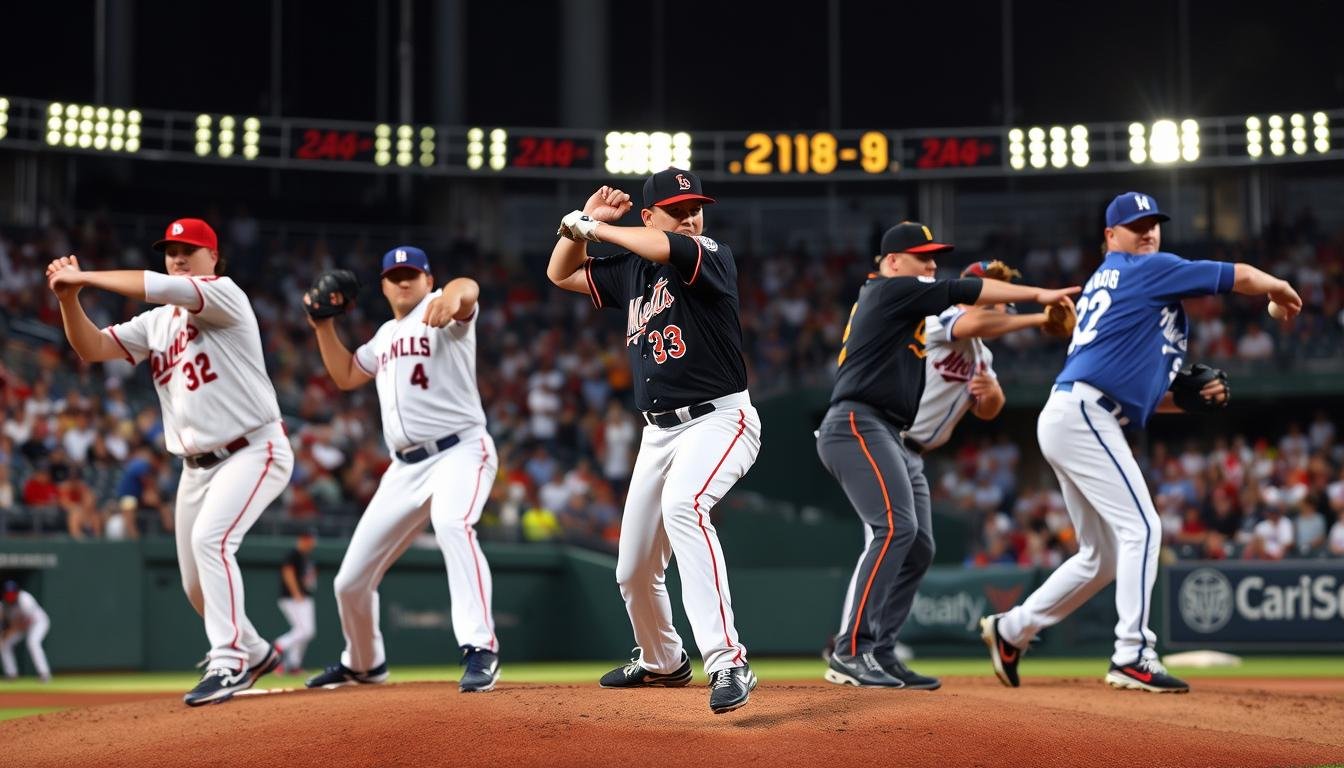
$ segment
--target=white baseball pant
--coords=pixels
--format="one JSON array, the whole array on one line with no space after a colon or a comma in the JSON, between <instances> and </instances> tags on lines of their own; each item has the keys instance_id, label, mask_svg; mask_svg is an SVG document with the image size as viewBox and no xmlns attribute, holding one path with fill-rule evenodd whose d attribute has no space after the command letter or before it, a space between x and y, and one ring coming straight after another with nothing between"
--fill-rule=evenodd
<instances>
[{"instance_id":1,"label":"white baseball pant","mask_svg":"<svg viewBox=\"0 0 1344 768\"><path fill-rule=\"evenodd\" d=\"M334 583L346 647L340 662L356 672L366 672L387 661L380 628L378 586L387 571L431 520L447 569L454 633L458 644L499 651L491 610L492 592L491 572L473 527L480 517L495 478L498 460L493 440L483 428L463 434L459 444L413 465L394 459L355 530Z\"/></svg>"},{"instance_id":2,"label":"white baseball pant","mask_svg":"<svg viewBox=\"0 0 1344 768\"><path fill-rule=\"evenodd\" d=\"M50 678L51 672L42 644L51 624L46 616L39 616L25 630L14 633L0 642L0 664L6 677L15 678L19 674L13 648L21 639L26 641L26 646L37 675L44 680Z\"/></svg>"},{"instance_id":3,"label":"white baseball pant","mask_svg":"<svg viewBox=\"0 0 1344 768\"><path fill-rule=\"evenodd\" d=\"M641 654L640 665L654 672L670 673L680 666L684 643L674 628L665 575L670 558L675 555L682 586L683 602L707 674L746 664L746 650L735 630L725 559L709 511L752 466L760 450L761 423L746 391L714 400L716 411L671 428L646 425L631 479L620 532L617 579Z\"/></svg>"},{"instance_id":4,"label":"white baseball pant","mask_svg":"<svg viewBox=\"0 0 1344 768\"><path fill-rule=\"evenodd\" d=\"M303 656L309 644L315 636L316 629L315 614L315 601L310 596L298 599L288 597L278 599L278 606L290 625L290 630L276 639L275 644L282 652L285 666L290 669L298 669L302 667Z\"/></svg>"},{"instance_id":5,"label":"white baseball pant","mask_svg":"<svg viewBox=\"0 0 1344 768\"><path fill-rule=\"evenodd\" d=\"M1079 551L1057 568L1037 590L1000 620L999 629L1007 643L1024 648L1040 630L1058 623L1112 581L1116 582L1117 624L1113 663L1131 664L1142 658L1157 658L1156 635L1150 627L1152 589L1156 579L1162 529L1142 472L1134 458L1117 417L1096 403L1102 392L1078 381L1071 392L1053 392L1038 418L1038 438L1042 452L1056 473L1077 537Z\"/></svg>"},{"instance_id":6,"label":"white baseball pant","mask_svg":"<svg viewBox=\"0 0 1344 768\"><path fill-rule=\"evenodd\" d=\"M267 506L283 491L290 479L294 461L290 443L278 421L259 428L247 435L250 444L208 469L184 466L176 498L175 529L177 554L184 590L193 607L205 620L206 633L211 645L208 668L224 667L238 673L264 660L270 651L270 643L262 638L246 616L242 576L235 556L242 539Z\"/></svg>"}]
</instances>

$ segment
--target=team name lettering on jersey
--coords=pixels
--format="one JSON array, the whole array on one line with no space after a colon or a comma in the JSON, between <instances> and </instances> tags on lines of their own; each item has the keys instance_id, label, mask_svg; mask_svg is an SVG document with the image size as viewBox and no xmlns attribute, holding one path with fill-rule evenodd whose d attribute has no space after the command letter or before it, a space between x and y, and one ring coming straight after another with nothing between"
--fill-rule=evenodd
<instances>
[{"instance_id":1,"label":"team name lettering on jersey","mask_svg":"<svg viewBox=\"0 0 1344 768\"><path fill-rule=\"evenodd\" d=\"M430 344L427 336L423 336L416 339L408 338L397 338L392 340L389 351L381 354L379 364L380 368L386 368L389 362L399 357L412 356L430 356Z\"/></svg>"},{"instance_id":2,"label":"team name lettering on jersey","mask_svg":"<svg viewBox=\"0 0 1344 768\"><path fill-rule=\"evenodd\" d=\"M150 360L152 376L157 379L164 373L175 367L186 350L189 343L199 336L199 329L194 325L189 323L178 332L163 353L151 352Z\"/></svg>"},{"instance_id":3,"label":"team name lettering on jersey","mask_svg":"<svg viewBox=\"0 0 1344 768\"><path fill-rule=\"evenodd\" d=\"M666 278L659 278L654 284L651 296L646 304L642 296L630 300L628 313L627 336L627 347L636 344L642 337L650 319L670 308L675 303L675 298L670 292L667 287L668 282Z\"/></svg>"},{"instance_id":4,"label":"team name lettering on jersey","mask_svg":"<svg viewBox=\"0 0 1344 768\"><path fill-rule=\"evenodd\" d=\"M1089 279L1084 288L1084 293L1091 293L1094 289L1101 288L1105 288L1113 290L1119 287L1120 271L1113 269L1104 269L1098 271Z\"/></svg>"},{"instance_id":5,"label":"team name lettering on jersey","mask_svg":"<svg viewBox=\"0 0 1344 768\"><path fill-rule=\"evenodd\" d=\"M939 372L946 381L967 382L971 380L975 366L972 360L968 359L958 350L953 350L946 357L933 363L933 367Z\"/></svg>"}]
</instances>

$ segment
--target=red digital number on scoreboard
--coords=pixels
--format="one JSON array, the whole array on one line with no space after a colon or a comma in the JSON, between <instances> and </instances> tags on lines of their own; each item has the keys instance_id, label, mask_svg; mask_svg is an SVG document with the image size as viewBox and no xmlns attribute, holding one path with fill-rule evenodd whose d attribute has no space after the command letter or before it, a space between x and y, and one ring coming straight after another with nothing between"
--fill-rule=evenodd
<instances>
[{"instance_id":1,"label":"red digital number on scoreboard","mask_svg":"<svg viewBox=\"0 0 1344 768\"><path fill-rule=\"evenodd\" d=\"M294 153L295 158L309 160L331 160L350 161L369 154L373 148L374 141L372 136L356 131L348 131L313 129L304 129Z\"/></svg>"},{"instance_id":2,"label":"red digital number on scoreboard","mask_svg":"<svg viewBox=\"0 0 1344 768\"><path fill-rule=\"evenodd\" d=\"M590 142L568 138L520 136L514 139L514 150L512 154L510 165L514 167L587 168L593 167L593 147Z\"/></svg>"},{"instance_id":3,"label":"red digital number on scoreboard","mask_svg":"<svg viewBox=\"0 0 1344 768\"><path fill-rule=\"evenodd\" d=\"M977 137L927 137L919 140L915 163L915 167L922 169L929 169L955 167L972 167L998 163L998 143L989 139Z\"/></svg>"}]
</instances>

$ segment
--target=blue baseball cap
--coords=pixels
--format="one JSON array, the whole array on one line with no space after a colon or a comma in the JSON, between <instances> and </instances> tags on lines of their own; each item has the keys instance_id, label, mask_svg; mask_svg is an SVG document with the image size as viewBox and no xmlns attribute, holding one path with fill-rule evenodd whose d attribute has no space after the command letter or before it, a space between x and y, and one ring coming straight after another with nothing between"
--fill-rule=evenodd
<instances>
[{"instance_id":1,"label":"blue baseball cap","mask_svg":"<svg viewBox=\"0 0 1344 768\"><path fill-rule=\"evenodd\" d=\"M430 270L428 257L423 250L410 246L399 246L385 253L382 262L382 275L393 269L407 267L429 274Z\"/></svg>"},{"instance_id":2,"label":"blue baseball cap","mask_svg":"<svg viewBox=\"0 0 1344 768\"><path fill-rule=\"evenodd\" d=\"M1105 217L1107 229L1124 225L1149 216L1156 217L1159 222L1169 221L1170 217L1160 211L1157 201L1151 196L1140 192L1130 191L1116 196L1107 207Z\"/></svg>"}]
</instances>

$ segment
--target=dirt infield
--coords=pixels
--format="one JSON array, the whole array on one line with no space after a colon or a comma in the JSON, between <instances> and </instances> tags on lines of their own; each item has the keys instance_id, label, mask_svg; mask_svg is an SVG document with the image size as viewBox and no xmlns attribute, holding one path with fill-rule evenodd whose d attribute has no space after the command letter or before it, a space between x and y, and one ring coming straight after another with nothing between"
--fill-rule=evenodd
<instances>
[{"instance_id":1,"label":"dirt infield","mask_svg":"<svg viewBox=\"0 0 1344 768\"><path fill-rule=\"evenodd\" d=\"M1131 764L1149 766L1315 766L1344 760L1344 680L1202 680L1185 696L1112 691L1096 680L1027 680L1020 690L1005 689L992 679L953 677L938 692L862 690L815 683L763 682L744 709L718 717L709 713L705 687L616 691L589 686L504 684L489 694L461 695L448 683L412 683L331 691L276 691L197 709L182 706L180 695L128 695L111 704L112 695L0 694L0 707L76 705L80 708L0 723L6 765L194 766L243 764L332 767L339 765L507 765L604 766L716 764L791 766L1078 766Z\"/></svg>"}]
</instances>

